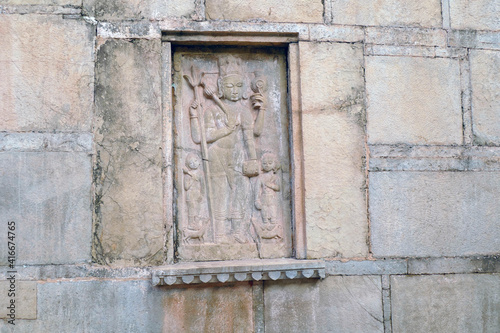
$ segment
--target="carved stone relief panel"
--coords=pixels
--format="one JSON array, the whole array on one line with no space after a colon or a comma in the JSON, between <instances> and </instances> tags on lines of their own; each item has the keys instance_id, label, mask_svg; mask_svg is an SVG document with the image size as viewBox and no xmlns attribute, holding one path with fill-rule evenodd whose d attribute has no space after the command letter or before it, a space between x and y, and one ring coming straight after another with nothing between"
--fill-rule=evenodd
<instances>
[{"instance_id":1,"label":"carved stone relief panel","mask_svg":"<svg viewBox=\"0 0 500 333\"><path fill-rule=\"evenodd\" d=\"M176 255L179 260L190 261L288 257L292 256L290 180L289 123L287 105L286 52L280 48L210 47L177 47L174 52L173 84L174 90L174 164L176 245Z\"/></svg>"}]
</instances>

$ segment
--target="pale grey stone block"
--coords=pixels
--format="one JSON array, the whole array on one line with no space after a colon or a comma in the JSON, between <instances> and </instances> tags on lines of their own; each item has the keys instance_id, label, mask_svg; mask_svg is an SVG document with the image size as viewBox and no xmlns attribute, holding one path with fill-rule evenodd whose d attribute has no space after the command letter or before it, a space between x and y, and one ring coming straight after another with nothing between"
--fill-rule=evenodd
<instances>
[{"instance_id":1,"label":"pale grey stone block","mask_svg":"<svg viewBox=\"0 0 500 333\"><path fill-rule=\"evenodd\" d=\"M477 274L473 275L416 276L393 276L391 281L392 307L392 316L393 328L395 332L427 333L432 332L476 332L495 333L500 331L500 274Z\"/></svg>"},{"instance_id":2,"label":"pale grey stone block","mask_svg":"<svg viewBox=\"0 0 500 333\"><path fill-rule=\"evenodd\" d=\"M472 112L474 139L475 143L481 145L500 145L500 81L500 51L478 50L472 50L470 56L471 65L470 69L471 73L472 95Z\"/></svg>"},{"instance_id":3,"label":"pale grey stone block","mask_svg":"<svg viewBox=\"0 0 500 333\"><path fill-rule=\"evenodd\" d=\"M500 256L486 256L484 257L449 258L433 258L411 259L408 260L408 274L449 274L472 273L500 273Z\"/></svg>"},{"instance_id":4,"label":"pale grey stone block","mask_svg":"<svg viewBox=\"0 0 500 333\"><path fill-rule=\"evenodd\" d=\"M48 152L44 153L0 153L0 221L0 230L3 237L0 241L0 264L5 266L7 258L7 221L14 221L16 225L15 236L17 264L62 264L86 262L90 260L91 228L92 223L91 212L91 176L90 157L85 153L69 153Z\"/></svg>"},{"instance_id":5,"label":"pale grey stone block","mask_svg":"<svg viewBox=\"0 0 500 333\"><path fill-rule=\"evenodd\" d=\"M320 0L290 0L285 2L278 0L259 0L247 1L217 0L206 0L206 15L209 20L227 20L240 21L258 19L273 22L303 22L308 23L323 22L323 2Z\"/></svg>"},{"instance_id":6,"label":"pale grey stone block","mask_svg":"<svg viewBox=\"0 0 500 333\"><path fill-rule=\"evenodd\" d=\"M82 20L64 20L60 15L3 15L0 21L0 78L0 131L90 131L93 105L94 79L94 28Z\"/></svg>"},{"instance_id":7,"label":"pale grey stone block","mask_svg":"<svg viewBox=\"0 0 500 333\"><path fill-rule=\"evenodd\" d=\"M328 275L369 275L392 274L406 274L407 270L407 260L375 260L355 261L353 260L345 262L334 260L326 260L326 271Z\"/></svg>"},{"instance_id":8,"label":"pale grey stone block","mask_svg":"<svg viewBox=\"0 0 500 333\"><path fill-rule=\"evenodd\" d=\"M94 14L97 19L102 20L146 19L153 19L157 20L162 19L180 17L186 17L191 18L196 16L196 1L176 0L149 0L145 1L139 0L83 0L84 9L91 14Z\"/></svg>"},{"instance_id":9,"label":"pale grey stone block","mask_svg":"<svg viewBox=\"0 0 500 333\"><path fill-rule=\"evenodd\" d=\"M490 30L500 30L500 3L496 0L477 0L473 1L463 0L450 0L450 14L451 18L450 20L452 29Z\"/></svg>"},{"instance_id":10,"label":"pale grey stone block","mask_svg":"<svg viewBox=\"0 0 500 333\"><path fill-rule=\"evenodd\" d=\"M399 143L428 145L433 144L462 144L462 122L460 76L459 61L453 59L392 56L375 56L366 58L367 119L368 143L373 144L395 144Z\"/></svg>"},{"instance_id":11,"label":"pale grey stone block","mask_svg":"<svg viewBox=\"0 0 500 333\"><path fill-rule=\"evenodd\" d=\"M0 311L0 319L4 319L8 320L13 318L9 315L11 311L6 308L14 306L14 323L19 319L37 319L37 283L29 281L20 281L17 274L14 274L15 279L11 280L6 280L12 276L8 274L5 281L0 281L0 295L3 295L0 299L0 307L2 311ZM14 303L10 302L14 299Z\"/></svg>"},{"instance_id":12,"label":"pale grey stone block","mask_svg":"<svg viewBox=\"0 0 500 333\"><path fill-rule=\"evenodd\" d=\"M392 0L366 1L332 0L332 24L340 24L376 26L407 26L430 27L441 27L442 23L441 14L441 4L439 0L406 1Z\"/></svg>"},{"instance_id":13,"label":"pale grey stone block","mask_svg":"<svg viewBox=\"0 0 500 333\"><path fill-rule=\"evenodd\" d=\"M377 257L424 257L457 256L497 254L500 247L500 224L498 223L500 194L500 173L496 172L371 172L370 177L370 197L371 235L373 254Z\"/></svg>"},{"instance_id":14,"label":"pale grey stone block","mask_svg":"<svg viewBox=\"0 0 500 333\"><path fill-rule=\"evenodd\" d=\"M360 276L342 277L329 277L322 281L315 283L308 282L296 283L266 283L264 292L266 332L383 332L382 293L380 277L374 276Z\"/></svg>"}]
</instances>

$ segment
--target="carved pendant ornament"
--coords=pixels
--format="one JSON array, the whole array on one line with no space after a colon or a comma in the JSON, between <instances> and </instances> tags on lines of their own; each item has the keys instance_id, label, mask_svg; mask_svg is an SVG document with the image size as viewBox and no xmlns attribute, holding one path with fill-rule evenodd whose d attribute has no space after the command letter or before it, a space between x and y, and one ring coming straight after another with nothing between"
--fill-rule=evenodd
<instances>
[{"instance_id":1,"label":"carved pendant ornament","mask_svg":"<svg viewBox=\"0 0 500 333\"><path fill-rule=\"evenodd\" d=\"M188 261L286 257L291 255L288 123L286 104L286 76L284 55L274 51L259 51L233 54L228 51L201 52L187 48L174 54L175 122L175 166L177 198L176 202L177 252L179 258Z\"/></svg>"}]
</instances>

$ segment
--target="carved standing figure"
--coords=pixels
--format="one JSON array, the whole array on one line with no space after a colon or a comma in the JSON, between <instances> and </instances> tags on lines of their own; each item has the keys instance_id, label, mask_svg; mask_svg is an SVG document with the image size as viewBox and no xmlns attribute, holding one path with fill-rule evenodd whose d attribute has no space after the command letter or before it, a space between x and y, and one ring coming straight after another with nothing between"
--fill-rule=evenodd
<instances>
[{"instance_id":1,"label":"carved standing figure","mask_svg":"<svg viewBox=\"0 0 500 333\"><path fill-rule=\"evenodd\" d=\"M201 219L200 215L201 205L204 196L203 183L203 174L199 168L200 164L199 157L192 153L189 153L186 158L185 163L185 168L183 169L184 175L184 188L186 195L186 202L188 210L188 228L193 229L199 229L201 226Z\"/></svg>"},{"instance_id":2,"label":"carved standing figure","mask_svg":"<svg viewBox=\"0 0 500 333\"><path fill-rule=\"evenodd\" d=\"M281 189L280 183L280 179L276 172L279 170L279 163L275 155L271 153L265 153L262 158L262 168L263 172L259 176L256 183L255 207L261 211L263 225L270 224L275 224L278 222L279 212L279 202L280 198L278 193Z\"/></svg>"},{"instance_id":3,"label":"carved standing figure","mask_svg":"<svg viewBox=\"0 0 500 333\"><path fill-rule=\"evenodd\" d=\"M208 176L211 187L212 205L216 243L230 243L234 240L240 243L248 242L248 228L250 223L252 192L249 178L258 175L259 171L254 137L259 135L262 131L264 119L264 99L261 93L254 93L252 100L253 106L258 112L255 121L251 111L251 107L244 103L246 87L244 73L241 59L230 55L220 57L219 62L218 93L211 87L205 87L205 95L214 101L216 105L204 112L204 128L200 128L200 123L195 118L197 105L192 105L190 110L191 120L191 136L195 143L201 142L201 136L203 129L208 145L208 161L210 173Z\"/></svg>"}]
</instances>

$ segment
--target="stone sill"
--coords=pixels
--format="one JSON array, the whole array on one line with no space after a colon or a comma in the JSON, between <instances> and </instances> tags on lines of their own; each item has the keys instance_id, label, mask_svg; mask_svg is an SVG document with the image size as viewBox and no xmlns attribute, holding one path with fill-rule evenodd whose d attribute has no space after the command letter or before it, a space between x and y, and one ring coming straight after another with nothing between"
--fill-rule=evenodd
<instances>
[{"instance_id":1,"label":"stone sill","mask_svg":"<svg viewBox=\"0 0 500 333\"><path fill-rule=\"evenodd\" d=\"M325 278L325 262L320 260L275 259L222 261L206 262L197 262L177 264L168 266L163 266L156 268L152 271L152 284L155 286L170 285L186 285L220 283L245 281L278 280L319 279Z\"/></svg>"}]
</instances>

